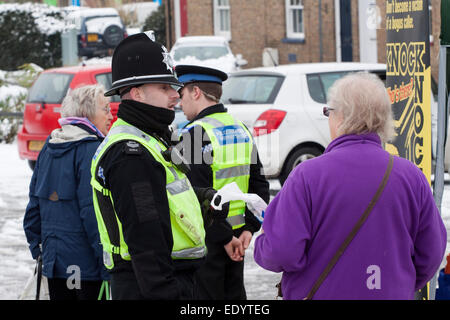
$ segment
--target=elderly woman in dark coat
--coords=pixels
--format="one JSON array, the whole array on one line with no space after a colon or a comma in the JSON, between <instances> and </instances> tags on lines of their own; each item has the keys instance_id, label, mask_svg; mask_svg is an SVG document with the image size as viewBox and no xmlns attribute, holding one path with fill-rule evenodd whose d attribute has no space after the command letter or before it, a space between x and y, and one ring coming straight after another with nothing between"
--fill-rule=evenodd
<instances>
[{"instance_id":1,"label":"elderly woman in dark coat","mask_svg":"<svg viewBox=\"0 0 450 320\"><path fill-rule=\"evenodd\" d=\"M51 133L39 155L30 185L29 200L23 223L26 236L33 259L43 256L43 274L48 278L50 299L67 299L76 300L97 298L103 280L108 280L108 275L103 265L102 253L95 214L93 206L90 168L93 155L109 129L113 118L110 111L108 98L104 97L104 88L99 85L90 85L77 88L69 93L62 102L61 113L62 117L59 121L61 128L56 129ZM67 281L69 277L75 281Z\"/></svg>"}]
</instances>

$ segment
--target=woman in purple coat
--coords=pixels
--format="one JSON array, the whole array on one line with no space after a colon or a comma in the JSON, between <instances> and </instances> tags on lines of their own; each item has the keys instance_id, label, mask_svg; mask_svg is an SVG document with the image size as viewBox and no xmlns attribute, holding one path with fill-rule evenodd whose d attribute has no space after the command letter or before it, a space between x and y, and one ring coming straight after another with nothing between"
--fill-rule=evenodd
<instances>
[{"instance_id":1,"label":"woman in purple coat","mask_svg":"<svg viewBox=\"0 0 450 320\"><path fill-rule=\"evenodd\" d=\"M368 205L381 182L389 161L389 154L382 148L382 143L390 140L395 133L390 102L383 83L374 75L364 73L350 74L334 83L329 92L329 106L324 108L324 114L329 117L330 136L333 140L321 156L303 163L292 172L281 190L267 208L263 225L263 233L256 239L254 256L257 263L264 268L276 272L283 272L282 287L284 299L304 299ZM446 245L446 230L433 198L429 183L421 171L411 161L394 156L393 168L384 190L368 218L315 294L313 299L413 299L415 291L422 288L432 277L441 263Z\"/></svg>"}]
</instances>

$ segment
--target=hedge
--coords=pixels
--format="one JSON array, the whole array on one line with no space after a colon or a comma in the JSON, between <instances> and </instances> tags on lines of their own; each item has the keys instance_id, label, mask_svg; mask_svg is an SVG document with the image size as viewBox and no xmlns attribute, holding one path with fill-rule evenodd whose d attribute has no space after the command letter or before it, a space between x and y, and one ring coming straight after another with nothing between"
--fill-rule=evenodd
<instances>
[{"instance_id":1,"label":"hedge","mask_svg":"<svg viewBox=\"0 0 450 320\"><path fill-rule=\"evenodd\" d=\"M17 70L19 66L29 63L33 63L45 68L58 67L62 65L61 52L61 33L64 29L64 22L62 14L58 8L52 7L42 4L35 4L28 3L24 4L1 4L0 7L0 70Z\"/></svg>"}]
</instances>

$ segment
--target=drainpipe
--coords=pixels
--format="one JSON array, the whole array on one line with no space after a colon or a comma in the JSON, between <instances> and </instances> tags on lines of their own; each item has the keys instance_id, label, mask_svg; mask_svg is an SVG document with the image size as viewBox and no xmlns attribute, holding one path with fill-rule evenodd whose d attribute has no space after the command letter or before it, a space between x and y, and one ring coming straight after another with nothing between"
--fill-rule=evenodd
<instances>
[{"instance_id":1,"label":"drainpipe","mask_svg":"<svg viewBox=\"0 0 450 320\"><path fill-rule=\"evenodd\" d=\"M168 48L169 51L173 44L172 39L172 16L171 1L173 0L168 0L166 1L168 13L168 42L166 45L167 49Z\"/></svg>"},{"instance_id":2,"label":"drainpipe","mask_svg":"<svg viewBox=\"0 0 450 320\"><path fill-rule=\"evenodd\" d=\"M323 52L322 33L322 0L320 0L318 1L319 21L319 52L320 62L323 62Z\"/></svg>"}]
</instances>

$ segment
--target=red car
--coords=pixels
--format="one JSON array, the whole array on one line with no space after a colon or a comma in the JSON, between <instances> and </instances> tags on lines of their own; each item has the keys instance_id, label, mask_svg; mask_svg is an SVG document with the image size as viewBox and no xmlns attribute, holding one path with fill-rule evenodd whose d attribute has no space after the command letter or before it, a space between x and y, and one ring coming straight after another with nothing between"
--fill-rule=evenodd
<instances>
[{"instance_id":1,"label":"red car","mask_svg":"<svg viewBox=\"0 0 450 320\"><path fill-rule=\"evenodd\" d=\"M74 89L82 85L94 84L98 83L103 84L106 89L110 89L112 80L111 69L110 65L88 65L84 66L65 67L46 70L41 73L34 83L29 92L24 112L23 123L19 130L17 137L19 153L20 158L28 160L30 167L34 169L37 157L45 142L52 130L59 127L60 109L62 100L66 95L69 89ZM115 122L119 103L119 96L113 96L111 100L111 111Z\"/></svg>"}]
</instances>

